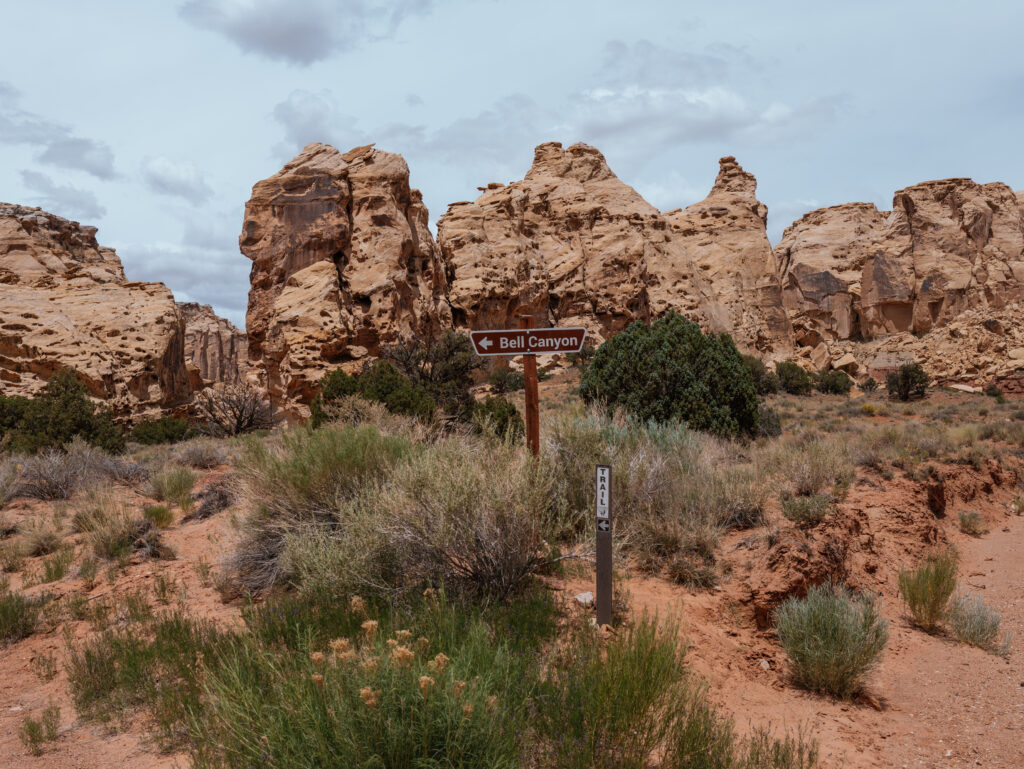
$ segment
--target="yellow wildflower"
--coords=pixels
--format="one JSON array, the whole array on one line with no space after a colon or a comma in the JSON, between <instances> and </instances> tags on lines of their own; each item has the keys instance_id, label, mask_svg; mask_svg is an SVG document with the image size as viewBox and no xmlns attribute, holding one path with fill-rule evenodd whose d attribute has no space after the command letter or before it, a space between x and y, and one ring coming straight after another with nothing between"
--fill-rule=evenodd
<instances>
[{"instance_id":1,"label":"yellow wildflower","mask_svg":"<svg viewBox=\"0 0 1024 769\"><path fill-rule=\"evenodd\" d=\"M389 639L385 642L388 649L393 651L398 645L400 643L395 639Z\"/></svg>"},{"instance_id":2,"label":"yellow wildflower","mask_svg":"<svg viewBox=\"0 0 1024 769\"><path fill-rule=\"evenodd\" d=\"M362 700L367 707L374 708L379 704L379 691L376 691L369 687L364 687L360 689L360 696Z\"/></svg>"},{"instance_id":3,"label":"yellow wildflower","mask_svg":"<svg viewBox=\"0 0 1024 769\"><path fill-rule=\"evenodd\" d=\"M351 641L347 638L338 638L329 642L329 648L337 655L343 654L351 648Z\"/></svg>"},{"instance_id":4,"label":"yellow wildflower","mask_svg":"<svg viewBox=\"0 0 1024 769\"><path fill-rule=\"evenodd\" d=\"M399 630L395 632L395 638L399 641L404 643L410 640L412 636L411 631L407 630Z\"/></svg>"},{"instance_id":5,"label":"yellow wildflower","mask_svg":"<svg viewBox=\"0 0 1024 769\"><path fill-rule=\"evenodd\" d=\"M375 620L366 620L360 625L369 640L373 639L376 633L379 623Z\"/></svg>"},{"instance_id":6,"label":"yellow wildflower","mask_svg":"<svg viewBox=\"0 0 1024 769\"><path fill-rule=\"evenodd\" d=\"M427 663L429 669L438 674L443 674L450 660L445 654L439 652L434 659Z\"/></svg>"},{"instance_id":7,"label":"yellow wildflower","mask_svg":"<svg viewBox=\"0 0 1024 769\"><path fill-rule=\"evenodd\" d=\"M429 648L430 640L424 637L420 637L416 642L417 650L421 653L426 653Z\"/></svg>"},{"instance_id":8,"label":"yellow wildflower","mask_svg":"<svg viewBox=\"0 0 1024 769\"><path fill-rule=\"evenodd\" d=\"M323 665L325 661L325 655L321 652L317 651L310 654L310 658L313 663L318 667Z\"/></svg>"},{"instance_id":9,"label":"yellow wildflower","mask_svg":"<svg viewBox=\"0 0 1024 769\"><path fill-rule=\"evenodd\" d=\"M464 690L466 686L466 682L461 680L456 680L453 685L453 690L455 698L458 699L461 697Z\"/></svg>"},{"instance_id":10,"label":"yellow wildflower","mask_svg":"<svg viewBox=\"0 0 1024 769\"><path fill-rule=\"evenodd\" d=\"M391 658L393 663L397 666L403 668L408 667L415 658L415 654L408 647L402 646L396 646L391 652Z\"/></svg>"},{"instance_id":11,"label":"yellow wildflower","mask_svg":"<svg viewBox=\"0 0 1024 769\"><path fill-rule=\"evenodd\" d=\"M365 602L360 596L353 596L350 601L350 608L353 613L360 614L365 614Z\"/></svg>"},{"instance_id":12,"label":"yellow wildflower","mask_svg":"<svg viewBox=\"0 0 1024 769\"><path fill-rule=\"evenodd\" d=\"M314 674L310 677L313 682L319 689L323 689L324 681L324 676L320 674Z\"/></svg>"},{"instance_id":13,"label":"yellow wildflower","mask_svg":"<svg viewBox=\"0 0 1024 769\"><path fill-rule=\"evenodd\" d=\"M471 715L473 711L473 705L470 703L466 703L468 704L463 705L462 711L463 713L463 717L468 719Z\"/></svg>"},{"instance_id":14,"label":"yellow wildflower","mask_svg":"<svg viewBox=\"0 0 1024 769\"><path fill-rule=\"evenodd\" d=\"M364 659L360 665L362 670L368 673L372 673L376 672L380 661L379 657L374 656Z\"/></svg>"}]
</instances>

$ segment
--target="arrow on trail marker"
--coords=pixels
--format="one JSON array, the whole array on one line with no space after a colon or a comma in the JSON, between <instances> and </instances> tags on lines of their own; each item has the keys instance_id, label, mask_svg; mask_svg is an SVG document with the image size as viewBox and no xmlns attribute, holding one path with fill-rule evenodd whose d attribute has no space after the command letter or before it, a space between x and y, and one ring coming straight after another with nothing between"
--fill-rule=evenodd
<instances>
[{"instance_id":1,"label":"arrow on trail marker","mask_svg":"<svg viewBox=\"0 0 1024 769\"><path fill-rule=\"evenodd\" d=\"M487 350L492 344L491 338L485 337L479 341L479 345L482 349Z\"/></svg>"}]
</instances>

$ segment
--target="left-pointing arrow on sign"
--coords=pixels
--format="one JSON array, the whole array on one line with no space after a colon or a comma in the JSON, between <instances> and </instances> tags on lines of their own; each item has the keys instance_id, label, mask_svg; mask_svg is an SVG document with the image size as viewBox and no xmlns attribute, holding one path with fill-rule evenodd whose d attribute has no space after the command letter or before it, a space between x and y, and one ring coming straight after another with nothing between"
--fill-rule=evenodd
<instances>
[{"instance_id":1,"label":"left-pointing arrow on sign","mask_svg":"<svg viewBox=\"0 0 1024 769\"><path fill-rule=\"evenodd\" d=\"M479 346L485 350L486 350L493 344L489 337L485 337L479 342Z\"/></svg>"}]
</instances>

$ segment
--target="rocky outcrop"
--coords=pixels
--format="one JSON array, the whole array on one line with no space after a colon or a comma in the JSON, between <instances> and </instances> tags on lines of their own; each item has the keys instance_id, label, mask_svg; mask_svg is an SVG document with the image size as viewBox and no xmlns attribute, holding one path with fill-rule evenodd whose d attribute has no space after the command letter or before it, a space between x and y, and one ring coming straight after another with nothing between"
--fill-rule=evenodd
<instances>
[{"instance_id":1,"label":"rocky outcrop","mask_svg":"<svg viewBox=\"0 0 1024 769\"><path fill-rule=\"evenodd\" d=\"M161 283L126 282L121 263L114 250L97 245L96 228L83 226L37 209L0 203L0 388L4 393L30 395L42 389L47 379L63 366L74 367L93 396L104 400L119 414L126 415L182 404L192 394L184 358L184 324L170 291Z\"/></svg>"},{"instance_id":2,"label":"rocky outcrop","mask_svg":"<svg viewBox=\"0 0 1024 769\"><path fill-rule=\"evenodd\" d=\"M666 213L674 239L696 267L704 297L701 309L707 324L713 331L731 334L741 348L769 357L788 356L793 346L792 327L783 303L778 270L766 230L767 207L756 198L756 177L742 169L733 156L721 158L719 172L708 198L685 209ZM659 279L651 289L652 305L656 312L678 307L681 299L677 287L663 278L671 274L672 265L659 266L652 270Z\"/></svg>"},{"instance_id":3,"label":"rocky outcrop","mask_svg":"<svg viewBox=\"0 0 1024 769\"><path fill-rule=\"evenodd\" d=\"M312 143L275 175L256 184L246 206L240 250L253 261L247 317L248 355L252 374L269 393L273 404L300 416L315 392L315 384L326 370L378 353L380 346L403 337L429 335L450 324L450 313L445 298L446 280L419 191L409 188L409 170L402 157L365 146L341 155L334 147Z\"/></svg>"},{"instance_id":4,"label":"rocky outcrop","mask_svg":"<svg viewBox=\"0 0 1024 769\"><path fill-rule=\"evenodd\" d=\"M438 240L450 278L449 299L456 326L472 329L515 326L519 313L533 314L538 325L585 325L599 340L616 333L635 320L649 320L673 308L710 330L732 333L740 347L770 357L788 354L792 343L791 329L782 305L781 289L765 227L765 208L755 199L756 182L730 158L723 158L715 185L707 200L683 210L663 214L615 176L599 151L582 143L563 149L560 143L547 143L536 147L533 165L523 180L506 185L490 183L475 202L454 203L438 223Z\"/></svg>"},{"instance_id":5,"label":"rocky outcrop","mask_svg":"<svg viewBox=\"0 0 1024 769\"><path fill-rule=\"evenodd\" d=\"M197 389L219 382L234 384L243 380L248 369L247 360L248 341L246 333L224 318L219 317L210 306L191 302L177 303L184 320L185 330L185 357L190 370L194 370Z\"/></svg>"},{"instance_id":6,"label":"rocky outcrop","mask_svg":"<svg viewBox=\"0 0 1024 769\"><path fill-rule=\"evenodd\" d=\"M776 248L786 307L793 321L798 342L814 347L824 341L855 339L871 340L905 332L920 335L948 324L969 309L996 311L1024 298L1024 216L1018 196L1003 183L981 184L963 178L921 183L895 192L892 212L880 213L870 204L856 203L810 212L789 227Z\"/></svg>"}]
</instances>

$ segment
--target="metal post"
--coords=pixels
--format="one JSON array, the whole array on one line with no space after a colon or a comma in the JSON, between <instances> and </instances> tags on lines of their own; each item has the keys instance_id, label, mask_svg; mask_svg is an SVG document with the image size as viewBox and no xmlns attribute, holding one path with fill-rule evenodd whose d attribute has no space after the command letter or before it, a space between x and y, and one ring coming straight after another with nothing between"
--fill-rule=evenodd
<instances>
[{"instance_id":1,"label":"metal post","mask_svg":"<svg viewBox=\"0 0 1024 769\"><path fill-rule=\"evenodd\" d=\"M527 352L524 356L525 410L527 443L534 457L539 455L539 406L536 355ZM529 315L520 315L520 329L532 329L534 325L534 318Z\"/></svg>"},{"instance_id":2,"label":"metal post","mask_svg":"<svg viewBox=\"0 0 1024 769\"><path fill-rule=\"evenodd\" d=\"M611 516L612 504L611 481L611 467L607 465L596 465L596 608L598 625L610 625L612 620L612 537Z\"/></svg>"}]
</instances>

